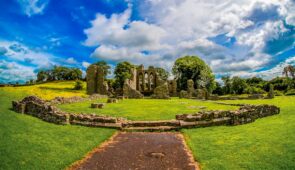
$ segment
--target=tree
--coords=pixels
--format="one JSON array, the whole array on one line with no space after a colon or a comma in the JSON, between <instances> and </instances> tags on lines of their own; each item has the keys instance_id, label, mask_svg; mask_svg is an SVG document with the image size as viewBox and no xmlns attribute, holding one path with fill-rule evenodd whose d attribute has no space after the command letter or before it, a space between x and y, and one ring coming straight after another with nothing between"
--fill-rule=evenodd
<instances>
[{"instance_id":1,"label":"tree","mask_svg":"<svg viewBox=\"0 0 295 170\"><path fill-rule=\"evenodd\" d=\"M212 93L215 94L219 95L223 95L223 90L220 84L221 83L216 82L216 88L214 89Z\"/></svg>"},{"instance_id":2,"label":"tree","mask_svg":"<svg viewBox=\"0 0 295 170\"><path fill-rule=\"evenodd\" d=\"M289 66L284 67L282 74L286 76L288 79L289 75L290 74L292 78L295 78L295 68L291 65L287 65Z\"/></svg>"},{"instance_id":3,"label":"tree","mask_svg":"<svg viewBox=\"0 0 295 170\"><path fill-rule=\"evenodd\" d=\"M231 81L232 81L232 90L234 94L240 94L244 93L245 89L247 88L247 84L245 80L237 76L236 76L234 77L233 77Z\"/></svg>"},{"instance_id":4,"label":"tree","mask_svg":"<svg viewBox=\"0 0 295 170\"><path fill-rule=\"evenodd\" d=\"M38 72L37 77L37 82L42 82L47 80L48 76L46 71L41 70L41 71Z\"/></svg>"},{"instance_id":5,"label":"tree","mask_svg":"<svg viewBox=\"0 0 295 170\"><path fill-rule=\"evenodd\" d=\"M168 73L165 69L158 67L154 69L157 71L155 72L157 72L159 77L163 80L167 80L169 75L169 71Z\"/></svg>"},{"instance_id":6,"label":"tree","mask_svg":"<svg viewBox=\"0 0 295 170\"><path fill-rule=\"evenodd\" d=\"M104 61L100 61L95 63L94 64L103 68L104 72L104 76L106 79L107 74L110 74L111 73L110 70L111 67L107 64L108 63Z\"/></svg>"},{"instance_id":7,"label":"tree","mask_svg":"<svg viewBox=\"0 0 295 170\"><path fill-rule=\"evenodd\" d=\"M210 68L203 60L196 56L186 56L177 59L174 64L172 71L176 78L178 82L178 86L179 90L186 90L187 88L187 80L191 79L194 81L196 89L197 88L206 88L211 93L215 86L214 80L214 76Z\"/></svg>"},{"instance_id":8,"label":"tree","mask_svg":"<svg viewBox=\"0 0 295 170\"><path fill-rule=\"evenodd\" d=\"M232 88L231 81L231 80L229 76L224 76L221 78L224 84L223 89L223 93L226 94L231 94L232 91L231 86Z\"/></svg>"},{"instance_id":9,"label":"tree","mask_svg":"<svg viewBox=\"0 0 295 170\"><path fill-rule=\"evenodd\" d=\"M115 76L115 87L118 88L122 88L124 84L125 80L131 78L131 69L135 66L130 63L126 61L123 62L121 62L117 64L114 72Z\"/></svg>"}]
</instances>

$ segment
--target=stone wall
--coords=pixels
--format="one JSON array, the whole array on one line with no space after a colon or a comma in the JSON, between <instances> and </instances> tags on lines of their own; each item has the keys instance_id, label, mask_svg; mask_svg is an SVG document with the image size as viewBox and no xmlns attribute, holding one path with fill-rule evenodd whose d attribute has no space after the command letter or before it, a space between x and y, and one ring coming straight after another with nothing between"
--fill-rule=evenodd
<instances>
[{"instance_id":1,"label":"stone wall","mask_svg":"<svg viewBox=\"0 0 295 170\"><path fill-rule=\"evenodd\" d=\"M176 115L176 119L179 120L183 121L182 124L184 126L204 126L225 125L238 125L252 122L259 118L260 118L277 114L279 114L280 110L281 109L273 105L239 105L238 103L238 106L242 106L237 110L231 111L201 111L197 113L193 114L186 114Z\"/></svg>"},{"instance_id":2,"label":"stone wall","mask_svg":"<svg viewBox=\"0 0 295 170\"><path fill-rule=\"evenodd\" d=\"M104 95L107 95L108 93L108 86L104 79L104 69L101 67L94 64L91 64L87 69L86 74L87 90L87 94L92 94L96 93Z\"/></svg>"},{"instance_id":3,"label":"stone wall","mask_svg":"<svg viewBox=\"0 0 295 170\"><path fill-rule=\"evenodd\" d=\"M131 87L130 86L127 81L129 80L126 80L123 86L123 96L125 96L129 98L135 98L139 99L144 97L140 92L136 90Z\"/></svg>"},{"instance_id":4,"label":"stone wall","mask_svg":"<svg viewBox=\"0 0 295 170\"><path fill-rule=\"evenodd\" d=\"M128 130L128 128L134 129L139 128L141 131L145 128L150 128L153 130L164 129L170 130L174 130L182 128L193 127L201 127L223 125L238 125L252 122L259 118L279 114L281 108L271 105L250 105L236 104L218 103L221 104L239 106L241 107L237 110L231 111L201 111L197 113L191 114L184 114L176 115L176 120L150 121L129 121L123 118L118 118L107 116L92 114L76 114L68 113L61 111L52 105L50 101L45 101L35 96L29 96L20 101L12 101L12 109L17 112L34 116L45 121L57 124L69 124L86 126L101 127L107 127Z\"/></svg>"},{"instance_id":5,"label":"stone wall","mask_svg":"<svg viewBox=\"0 0 295 170\"><path fill-rule=\"evenodd\" d=\"M168 99L170 98L169 93L168 85L169 84L165 83L159 86L154 89L154 94L150 97L154 98L159 99Z\"/></svg>"}]
</instances>

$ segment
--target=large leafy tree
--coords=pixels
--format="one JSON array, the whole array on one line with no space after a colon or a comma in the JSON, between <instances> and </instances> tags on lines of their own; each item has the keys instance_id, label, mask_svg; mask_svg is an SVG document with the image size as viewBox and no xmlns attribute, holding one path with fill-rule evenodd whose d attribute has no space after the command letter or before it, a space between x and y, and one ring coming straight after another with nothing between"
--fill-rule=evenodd
<instances>
[{"instance_id":1,"label":"large leafy tree","mask_svg":"<svg viewBox=\"0 0 295 170\"><path fill-rule=\"evenodd\" d=\"M110 74L111 73L110 70L111 67L107 64L108 63L104 61L100 61L95 63L94 64L103 68L104 72L104 76L106 79L107 74Z\"/></svg>"},{"instance_id":2,"label":"large leafy tree","mask_svg":"<svg viewBox=\"0 0 295 170\"><path fill-rule=\"evenodd\" d=\"M194 81L196 89L197 88L206 88L210 93L215 87L215 85L214 76L211 69L210 68L203 60L196 56L186 56L177 59L174 64L172 71L176 78L177 78L179 90L183 90L187 89L187 80L191 79Z\"/></svg>"},{"instance_id":3,"label":"large leafy tree","mask_svg":"<svg viewBox=\"0 0 295 170\"><path fill-rule=\"evenodd\" d=\"M125 80L131 78L132 74L131 73L131 69L134 68L134 65L126 61L122 62L121 62L117 64L115 70L114 69L115 78L115 82L114 84L115 88L122 88L124 84Z\"/></svg>"},{"instance_id":4,"label":"large leafy tree","mask_svg":"<svg viewBox=\"0 0 295 170\"><path fill-rule=\"evenodd\" d=\"M248 86L245 80L239 77L235 76L236 77L233 77L231 81L232 83L232 92L235 94L240 94L244 93L246 89Z\"/></svg>"}]
</instances>

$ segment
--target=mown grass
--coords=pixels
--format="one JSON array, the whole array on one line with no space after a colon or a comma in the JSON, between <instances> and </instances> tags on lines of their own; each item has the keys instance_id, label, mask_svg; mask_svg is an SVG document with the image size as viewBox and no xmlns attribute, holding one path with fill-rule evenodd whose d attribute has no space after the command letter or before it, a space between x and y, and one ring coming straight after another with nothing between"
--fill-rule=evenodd
<instances>
[{"instance_id":1,"label":"mown grass","mask_svg":"<svg viewBox=\"0 0 295 170\"><path fill-rule=\"evenodd\" d=\"M281 114L256 120L254 123L231 127L227 126L182 130L190 147L192 150L196 160L201 163L202 169L236 169L234 170L243 169L271 169L275 170L280 169L295 169L295 96L284 96L269 100L247 100L227 101L225 102L232 103L267 104L273 104L279 106L281 109Z\"/></svg>"},{"instance_id":2,"label":"mown grass","mask_svg":"<svg viewBox=\"0 0 295 170\"><path fill-rule=\"evenodd\" d=\"M0 159L0 169L63 169L65 168L77 160L81 159L84 155L102 142L110 137L115 131L111 129L97 128L90 128L78 126L72 126L68 125L64 126L51 124L30 116L16 113L10 110L12 100L20 99L33 91L33 93L39 96L44 96L51 98L58 95L69 96L71 91L64 92L63 88L69 86L74 83L67 82L65 83L55 83L62 89L53 91L46 89L46 93L38 87L45 87L49 85L47 84L35 86L0 88ZM81 94L84 92L78 92Z\"/></svg>"},{"instance_id":3,"label":"mown grass","mask_svg":"<svg viewBox=\"0 0 295 170\"><path fill-rule=\"evenodd\" d=\"M200 107L206 107L206 110L231 110L236 109L239 107L231 106L227 106L214 103L209 101L209 102L204 101L184 99L173 98L169 100L157 99L129 99L121 100L117 103L107 103L103 109L94 109L89 106L95 101L91 101L76 103L59 105L58 107L63 110L68 112L75 113L92 113L112 116L119 117L124 117L130 120L164 120L175 119L175 114L188 113L194 113L201 110ZM94 102L106 102L106 99L101 99Z\"/></svg>"}]
</instances>

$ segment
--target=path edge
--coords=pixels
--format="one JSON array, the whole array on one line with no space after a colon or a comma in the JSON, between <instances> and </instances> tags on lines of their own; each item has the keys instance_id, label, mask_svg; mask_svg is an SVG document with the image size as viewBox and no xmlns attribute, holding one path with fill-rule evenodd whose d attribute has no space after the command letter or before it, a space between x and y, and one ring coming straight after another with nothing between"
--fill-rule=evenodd
<instances>
[{"instance_id":1,"label":"path edge","mask_svg":"<svg viewBox=\"0 0 295 170\"><path fill-rule=\"evenodd\" d=\"M180 138L184 147L184 149L186 152L189 158L190 162L194 165L196 170L201 170L200 164L196 161L190 148L187 144L185 138L184 134L180 133L175 134Z\"/></svg>"},{"instance_id":2,"label":"path edge","mask_svg":"<svg viewBox=\"0 0 295 170\"><path fill-rule=\"evenodd\" d=\"M109 145L109 144L114 142L114 139L117 135L118 137L119 132L117 130L112 136L103 142L98 145L93 149L85 154L81 159L74 162L72 164L65 168L65 170L75 170L82 164L92 157L96 152L102 151L105 147Z\"/></svg>"}]
</instances>

